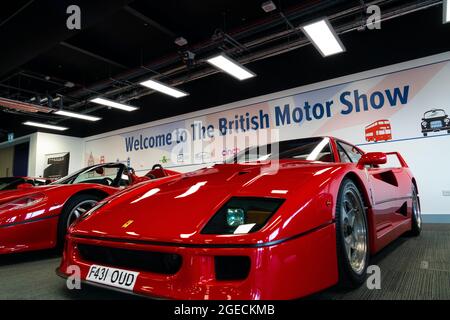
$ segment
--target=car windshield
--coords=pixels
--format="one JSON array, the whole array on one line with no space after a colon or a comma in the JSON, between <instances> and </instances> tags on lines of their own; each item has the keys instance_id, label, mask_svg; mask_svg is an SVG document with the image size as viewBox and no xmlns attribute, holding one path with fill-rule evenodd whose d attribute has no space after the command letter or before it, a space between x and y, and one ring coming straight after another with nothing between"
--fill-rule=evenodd
<instances>
[{"instance_id":1,"label":"car windshield","mask_svg":"<svg viewBox=\"0 0 450 320\"><path fill-rule=\"evenodd\" d=\"M242 163L263 161L277 159L294 159L312 161L316 161L333 162L334 160L330 145L330 139L325 137L326 138L308 138L284 141L257 147L247 148L231 158L225 161L225 163Z\"/></svg>"},{"instance_id":2,"label":"car windshield","mask_svg":"<svg viewBox=\"0 0 450 320\"><path fill-rule=\"evenodd\" d=\"M104 184L102 185L118 186L129 185L129 177L126 169L123 164L118 163L116 164L112 164L98 165L84 168L72 174L62 178L50 184L68 184L87 183Z\"/></svg>"},{"instance_id":3,"label":"car windshield","mask_svg":"<svg viewBox=\"0 0 450 320\"><path fill-rule=\"evenodd\" d=\"M446 115L445 111L440 109L436 109L438 110L432 110L425 113L424 118L428 119L432 118L441 117L445 117Z\"/></svg>"},{"instance_id":4,"label":"car windshield","mask_svg":"<svg viewBox=\"0 0 450 320\"><path fill-rule=\"evenodd\" d=\"M12 177L3 177L5 178L0 178L0 190L8 190L13 188L18 184L24 180L22 178Z\"/></svg>"}]
</instances>

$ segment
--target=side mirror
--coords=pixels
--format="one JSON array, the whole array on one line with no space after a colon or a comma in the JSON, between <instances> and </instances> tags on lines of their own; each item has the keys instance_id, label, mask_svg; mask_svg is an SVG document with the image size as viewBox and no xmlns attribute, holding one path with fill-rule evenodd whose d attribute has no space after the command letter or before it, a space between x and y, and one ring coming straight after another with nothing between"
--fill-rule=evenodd
<instances>
[{"instance_id":1,"label":"side mirror","mask_svg":"<svg viewBox=\"0 0 450 320\"><path fill-rule=\"evenodd\" d=\"M18 185L17 188L18 189L27 189L35 187L32 185L34 184L28 183L22 183Z\"/></svg>"},{"instance_id":2,"label":"side mirror","mask_svg":"<svg viewBox=\"0 0 450 320\"><path fill-rule=\"evenodd\" d=\"M387 163L387 156L385 153L381 152L371 152L364 154L360 159L357 165L362 167L368 165L379 165Z\"/></svg>"}]
</instances>

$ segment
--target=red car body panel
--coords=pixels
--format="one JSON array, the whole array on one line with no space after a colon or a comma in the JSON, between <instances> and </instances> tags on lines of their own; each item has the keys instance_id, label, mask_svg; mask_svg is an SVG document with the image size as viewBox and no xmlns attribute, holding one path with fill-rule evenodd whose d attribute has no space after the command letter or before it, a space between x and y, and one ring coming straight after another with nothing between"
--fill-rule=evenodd
<instances>
[{"instance_id":1,"label":"red car body panel","mask_svg":"<svg viewBox=\"0 0 450 320\"><path fill-rule=\"evenodd\" d=\"M56 246L57 238L57 234L58 220L66 202L73 196L82 193L94 193L100 195L105 198L122 190L123 188L107 186L99 184L83 183L76 184L57 184L27 188L2 192L0 195L0 205L4 204L23 197L36 194L45 194L45 199L36 205L22 209L2 212L0 208L0 254L4 254L52 248ZM131 185L135 185L150 180L146 176L139 177L130 173ZM172 175L179 174L174 171L165 170L167 175ZM160 176L160 170L150 171Z\"/></svg>"},{"instance_id":2,"label":"red car body panel","mask_svg":"<svg viewBox=\"0 0 450 320\"><path fill-rule=\"evenodd\" d=\"M342 181L347 177L352 178L362 191L365 204L368 208L369 245L371 253L375 253L411 227L413 177L402 158L398 155L403 168L374 168L366 169L354 163L328 163L316 161L280 160L276 171L269 171L273 163L222 164L181 175L171 180L153 185L145 183L111 197L110 201L86 219L77 223L69 229L65 252L59 270L60 275L69 275L68 265L80 265L83 280L93 263L82 258L77 247L81 244L155 252L165 252L179 254L183 262L177 274L167 275L142 271L137 267L131 270L140 272L133 290L137 294L166 298L187 299L289 299L304 296L336 284L338 280L336 249L335 213L337 195ZM202 234L201 231L211 218L231 197L283 198L284 202L278 210L259 231L245 234ZM244 280L234 281L220 281L215 278L214 259L218 256L246 256L250 258L250 272ZM330 138L335 159L340 159L334 139ZM399 208L407 208L402 212L398 212Z\"/></svg>"}]
</instances>

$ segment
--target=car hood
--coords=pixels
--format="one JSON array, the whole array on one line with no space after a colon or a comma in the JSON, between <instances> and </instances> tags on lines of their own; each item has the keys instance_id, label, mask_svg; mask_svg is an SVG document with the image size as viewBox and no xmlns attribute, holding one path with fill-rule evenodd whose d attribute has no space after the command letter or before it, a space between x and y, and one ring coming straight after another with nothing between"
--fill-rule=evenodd
<instances>
[{"instance_id":1,"label":"car hood","mask_svg":"<svg viewBox=\"0 0 450 320\"><path fill-rule=\"evenodd\" d=\"M22 197L33 194L47 191L61 186L59 185L49 185L45 186L39 186L22 189L13 190L5 191L0 192L0 204L2 204Z\"/></svg>"},{"instance_id":2,"label":"car hood","mask_svg":"<svg viewBox=\"0 0 450 320\"><path fill-rule=\"evenodd\" d=\"M182 175L166 183L162 183L158 185L145 183L121 193L118 197L113 196L111 201L85 220L79 222L70 230L71 234L89 236L175 242L199 242L206 241L206 236L199 233L203 227L225 202L232 196L262 197L285 198L289 194L294 193L306 185L307 181L320 171L327 170L334 164L299 161L281 161L277 170L272 170L271 163L261 164L228 164L218 165ZM255 234L247 234L247 238L255 237ZM221 237L232 237L236 235L225 235ZM247 240L256 242L256 238Z\"/></svg>"}]
</instances>

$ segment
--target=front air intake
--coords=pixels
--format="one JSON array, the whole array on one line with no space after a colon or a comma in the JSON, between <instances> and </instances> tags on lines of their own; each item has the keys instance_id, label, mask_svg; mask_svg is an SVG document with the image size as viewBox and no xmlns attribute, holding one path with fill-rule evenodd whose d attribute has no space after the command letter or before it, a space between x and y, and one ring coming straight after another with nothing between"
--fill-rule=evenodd
<instances>
[{"instance_id":1,"label":"front air intake","mask_svg":"<svg viewBox=\"0 0 450 320\"><path fill-rule=\"evenodd\" d=\"M250 269L251 262L249 257L245 256L215 256L215 270L216 280L225 281L239 280L243 280L247 278L249 273Z\"/></svg>"},{"instance_id":2,"label":"front air intake","mask_svg":"<svg viewBox=\"0 0 450 320\"><path fill-rule=\"evenodd\" d=\"M80 256L84 261L101 265L139 271L149 272L170 275L177 273L181 267L182 262L182 258L180 255L172 253L156 252L140 250L134 250L82 244L77 244L77 249Z\"/></svg>"}]
</instances>

